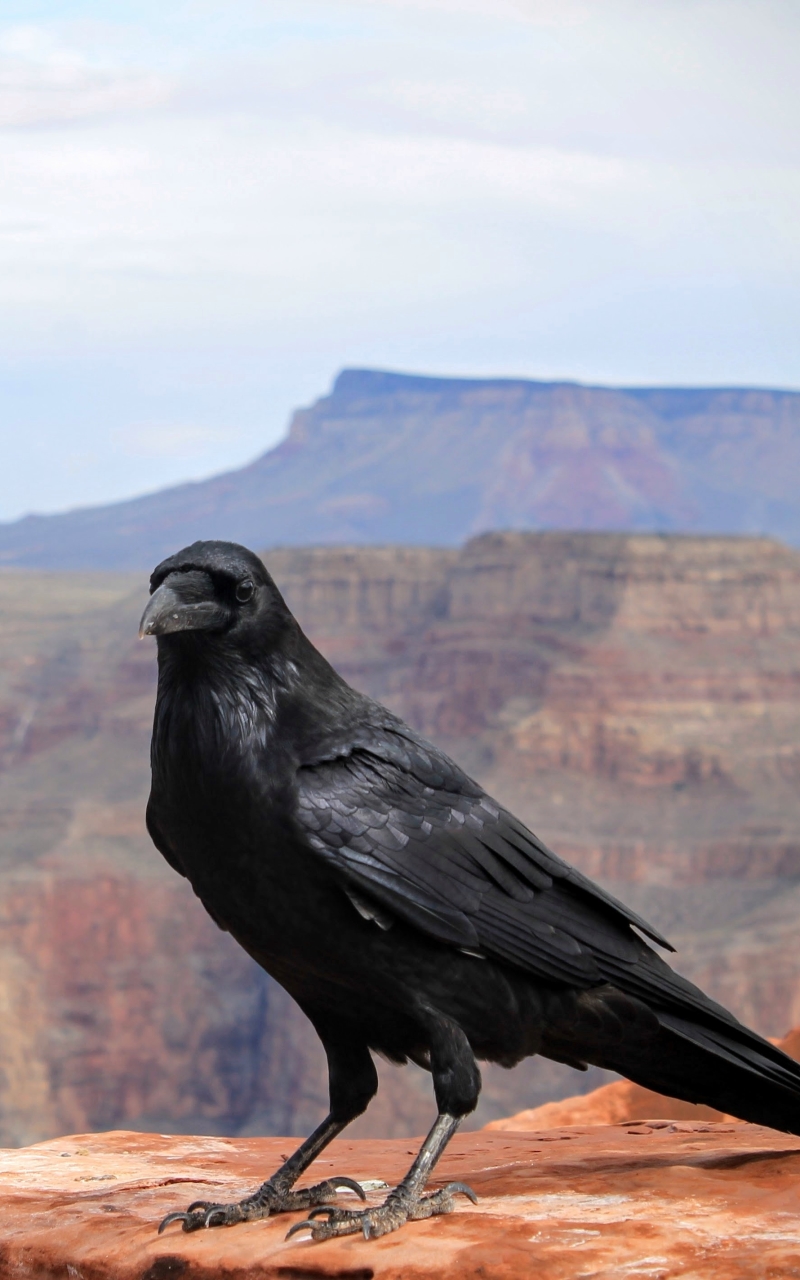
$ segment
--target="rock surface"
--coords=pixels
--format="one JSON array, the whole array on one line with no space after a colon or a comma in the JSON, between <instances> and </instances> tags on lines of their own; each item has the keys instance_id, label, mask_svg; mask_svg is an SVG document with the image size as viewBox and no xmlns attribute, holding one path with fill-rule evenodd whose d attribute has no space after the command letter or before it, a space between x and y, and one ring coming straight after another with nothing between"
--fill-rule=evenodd
<instances>
[{"instance_id":1,"label":"rock surface","mask_svg":"<svg viewBox=\"0 0 800 1280\"><path fill-rule=\"evenodd\" d=\"M579 1127L535 1133L483 1133L457 1136L437 1169L433 1187L453 1178L469 1182L480 1198L476 1208L463 1201L452 1215L407 1225L395 1234L369 1243L356 1236L323 1243L283 1238L299 1214L186 1236L175 1226L159 1238L155 1230L162 1215L197 1198L234 1198L250 1191L279 1163L290 1139L171 1138L121 1132L75 1136L0 1155L0 1274L21 1280L63 1277L73 1280L241 1280L250 1277L290 1280L477 1280L537 1277L547 1280L696 1277L730 1280L775 1280L800 1274L800 1140L755 1126L658 1122ZM316 1176L341 1172L392 1185L410 1162L408 1141L338 1141L315 1164ZM386 1191L375 1189L368 1198L377 1203Z\"/></svg>"},{"instance_id":2,"label":"rock surface","mask_svg":"<svg viewBox=\"0 0 800 1280\"><path fill-rule=\"evenodd\" d=\"M284 548L266 558L310 634L352 682L386 701L445 747L552 845L655 921L678 946L677 966L763 1033L773 1035L800 1021L800 952L795 944L800 902L800 554L768 540L557 534L484 535L459 551L418 548ZM0 579L0 1141L13 1146L65 1132L121 1126L217 1133L308 1132L325 1111L325 1066L316 1038L294 1006L205 915L186 884L163 863L143 832L154 681L154 646L134 640L145 585L133 577L5 571ZM604 1083L606 1076L533 1061L510 1073L489 1066L478 1124ZM422 1131L431 1122L431 1082L421 1070L381 1066L382 1091L355 1133L395 1136Z\"/></svg>"},{"instance_id":3,"label":"rock surface","mask_svg":"<svg viewBox=\"0 0 800 1280\"><path fill-rule=\"evenodd\" d=\"M626 1080L618 1080L587 1093L546 1103L488 1123L485 1128L491 1131L536 1131L567 1126L603 1124L617 1124L652 1120L679 1120L683 1121L744 1123L711 1107L687 1102L659 1094Z\"/></svg>"},{"instance_id":4,"label":"rock surface","mask_svg":"<svg viewBox=\"0 0 800 1280\"><path fill-rule=\"evenodd\" d=\"M249 545L394 542L449 545L490 528L610 529L745 533L759 531L800 542L795 478L800 468L800 394L760 389L632 389L502 379L472 380L406 376L365 370L345 370L336 380L331 394L295 414L284 442L240 470L124 502L0 525L0 563L52 568L149 568L168 554L200 537L233 539Z\"/></svg>"}]
</instances>

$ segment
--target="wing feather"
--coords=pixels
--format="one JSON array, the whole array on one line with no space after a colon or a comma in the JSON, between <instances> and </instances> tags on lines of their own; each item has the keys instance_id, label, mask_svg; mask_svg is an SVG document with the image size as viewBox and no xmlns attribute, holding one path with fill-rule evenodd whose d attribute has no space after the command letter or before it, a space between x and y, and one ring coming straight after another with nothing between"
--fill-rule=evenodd
<instances>
[{"instance_id":1,"label":"wing feather","mask_svg":"<svg viewBox=\"0 0 800 1280\"><path fill-rule=\"evenodd\" d=\"M649 950L632 929L632 924L666 946L658 932L556 856L518 820L490 798L449 759L406 729L384 724L368 730L362 726L357 737L321 758L304 763L297 771L297 820L308 844L342 877L343 885L441 942L479 951L552 981L588 986L608 980L610 973L634 969Z\"/></svg>"}]
</instances>

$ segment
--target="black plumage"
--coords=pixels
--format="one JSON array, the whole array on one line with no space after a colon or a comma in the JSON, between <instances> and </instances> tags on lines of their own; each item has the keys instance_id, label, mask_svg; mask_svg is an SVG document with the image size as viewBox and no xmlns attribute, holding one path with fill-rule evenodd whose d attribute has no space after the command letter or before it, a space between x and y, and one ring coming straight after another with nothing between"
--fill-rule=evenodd
<instances>
[{"instance_id":1,"label":"black plumage","mask_svg":"<svg viewBox=\"0 0 800 1280\"><path fill-rule=\"evenodd\" d=\"M201 541L163 562L154 572L141 632L158 636L159 680L152 746L152 790L146 819L154 842L174 868L187 877L210 914L288 991L311 1019L328 1054L332 1111L322 1125L254 1195L234 1206L199 1202L164 1221L181 1220L185 1230L266 1216L280 1210L313 1209L305 1225L317 1239L358 1230L381 1235L409 1219L447 1211L460 1184L423 1196L428 1173L460 1120L476 1106L481 1083L476 1058L511 1066L535 1052L578 1067L591 1063L615 1070L646 1087L794 1133L800 1132L800 1067L673 971L643 937L669 947L653 928L559 858L449 759L385 708L349 687L305 637L258 557L234 544ZM294 1182L329 1140L366 1107L378 1086L370 1050L430 1069L439 1115L408 1175L380 1208L355 1213L333 1206L337 1188L360 1189L345 1177L295 1192Z\"/></svg>"}]
</instances>

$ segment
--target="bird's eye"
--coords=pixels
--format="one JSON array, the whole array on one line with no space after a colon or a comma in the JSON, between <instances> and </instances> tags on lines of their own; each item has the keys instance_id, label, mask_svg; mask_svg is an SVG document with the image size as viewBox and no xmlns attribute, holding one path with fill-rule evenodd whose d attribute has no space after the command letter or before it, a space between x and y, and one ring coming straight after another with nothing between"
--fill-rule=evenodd
<instances>
[{"instance_id":1,"label":"bird's eye","mask_svg":"<svg viewBox=\"0 0 800 1280\"><path fill-rule=\"evenodd\" d=\"M235 589L235 597L238 603L245 603L250 600L254 592L254 585L251 580L247 579L238 583Z\"/></svg>"}]
</instances>

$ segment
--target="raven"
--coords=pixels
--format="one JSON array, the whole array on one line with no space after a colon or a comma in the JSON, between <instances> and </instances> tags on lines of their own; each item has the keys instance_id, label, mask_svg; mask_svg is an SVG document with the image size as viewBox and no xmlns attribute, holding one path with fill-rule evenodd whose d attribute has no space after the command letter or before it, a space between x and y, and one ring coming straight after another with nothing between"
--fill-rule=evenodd
<instances>
[{"instance_id":1,"label":"raven","mask_svg":"<svg viewBox=\"0 0 800 1280\"><path fill-rule=\"evenodd\" d=\"M652 1089L796 1134L800 1132L800 1066L672 970L644 938L673 950L654 928L558 857L453 762L379 703L350 688L306 638L259 558L240 545L198 541L157 566L139 634L157 636L159 674L152 743L152 786L146 819L153 842L176 871L187 877L209 914L298 1002L322 1040L329 1066L330 1113L316 1130L255 1193L235 1204L199 1201L165 1218L160 1229L180 1220L184 1231L257 1219L282 1211L311 1211L289 1231L308 1230L315 1240L362 1231L367 1238L393 1231L406 1221L449 1212L456 1194L476 1197L460 1182L425 1195L426 1180L460 1121L476 1107L481 1083L476 1058L511 1067L534 1053L581 1068L592 1062ZM378 1086L371 1050L401 1064L410 1060L430 1070L439 1115L407 1174L379 1207L350 1211L334 1204L338 1189L363 1190L351 1179L339 1176L300 1190L294 1184L324 1147L367 1107Z\"/></svg>"}]
</instances>

